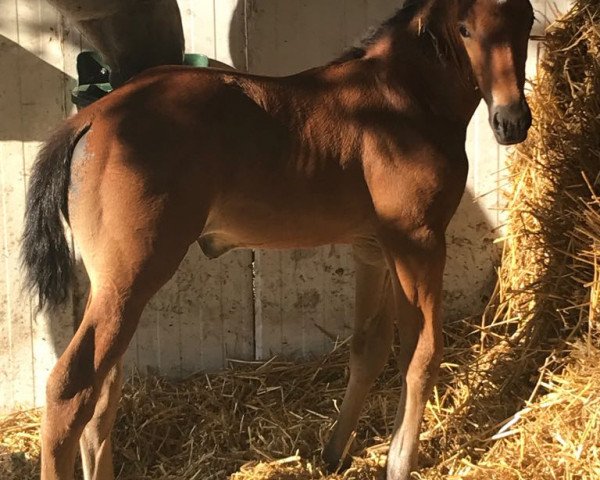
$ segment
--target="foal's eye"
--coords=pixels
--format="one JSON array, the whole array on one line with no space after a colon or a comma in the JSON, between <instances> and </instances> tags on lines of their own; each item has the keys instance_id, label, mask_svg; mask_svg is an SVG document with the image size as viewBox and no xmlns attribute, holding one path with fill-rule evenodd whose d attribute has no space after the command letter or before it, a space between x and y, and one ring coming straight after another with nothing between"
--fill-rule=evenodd
<instances>
[{"instance_id":1,"label":"foal's eye","mask_svg":"<svg viewBox=\"0 0 600 480\"><path fill-rule=\"evenodd\" d=\"M464 38L470 38L471 36L471 34L465 25L460 25L459 28L460 35Z\"/></svg>"}]
</instances>

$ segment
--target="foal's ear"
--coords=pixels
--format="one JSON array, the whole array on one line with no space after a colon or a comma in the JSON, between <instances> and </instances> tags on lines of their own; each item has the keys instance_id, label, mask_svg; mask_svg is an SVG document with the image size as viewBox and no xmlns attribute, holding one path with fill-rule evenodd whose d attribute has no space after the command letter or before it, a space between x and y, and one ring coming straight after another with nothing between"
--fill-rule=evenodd
<instances>
[{"instance_id":1,"label":"foal's ear","mask_svg":"<svg viewBox=\"0 0 600 480\"><path fill-rule=\"evenodd\" d=\"M468 13L476 2L478 0L457 0L458 5L458 9L459 19L462 19L467 16Z\"/></svg>"}]
</instances>

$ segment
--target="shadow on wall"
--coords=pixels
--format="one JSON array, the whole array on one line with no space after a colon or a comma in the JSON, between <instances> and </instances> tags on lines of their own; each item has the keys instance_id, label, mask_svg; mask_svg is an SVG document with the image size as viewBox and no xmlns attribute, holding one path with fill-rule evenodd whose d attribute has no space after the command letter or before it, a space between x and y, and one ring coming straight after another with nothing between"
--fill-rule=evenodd
<instances>
[{"instance_id":1,"label":"shadow on wall","mask_svg":"<svg viewBox=\"0 0 600 480\"><path fill-rule=\"evenodd\" d=\"M230 53L236 68L258 74L287 75L318 65L324 64L340 55L345 49L354 44L372 27L376 27L395 12L401 3L387 0L372 0L357 2L348 2L344 0L307 0L300 2L290 2L286 0L273 0L266 2L259 0L239 0L230 25ZM480 314L488 301L496 280L495 267L499 260L499 250L492 242L498 236L481 206L475 201L471 192L467 190L448 231L448 260L445 279L446 311L449 319ZM471 165L486 160L471 158Z\"/></svg>"},{"instance_id":2,"label":"shadow on wall","mask_svg":"<svg viewBox=\"0 0 600 480\"><path fill-rule=\"evenodd\" d=\"M75 84L75 80L10 39L0 35L0 101L0 141L41 141L47 138L49 131L63 120L72 107L68 93Z\"/></svg>"}]
</instances>

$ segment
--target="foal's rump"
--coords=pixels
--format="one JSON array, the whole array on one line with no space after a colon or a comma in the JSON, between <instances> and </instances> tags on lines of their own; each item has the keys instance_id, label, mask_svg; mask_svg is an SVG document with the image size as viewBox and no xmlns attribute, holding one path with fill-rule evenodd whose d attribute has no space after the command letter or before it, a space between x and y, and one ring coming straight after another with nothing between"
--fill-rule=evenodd
<instances>
[{"instance_id":1,"label":"foal's rump","mask_svg":"<svg viewBox=\"0 0 600 480\"><path fill-rule=\"evenodd\" d=\"M202 212L196 212L197 221L177 222L178 215L164 215L177 201L172 194L179 188L178 198L190 195L191 189L176 185L176 178L189 178L190 171L181 176L181 150L177 150L176 130L170 127L175 119L169 119L168 109L156 102L152 103L153 85L143 81L134 82L81 112L61 125L42 148L32 169L27 196L25 225L22 243L22 260L26 272L27 286L39 296L39 307L54 307L66 300L72 273L72 260L62 221L63 217L70 223L76 244L81 248L85 265L94 287L95 275L111 273L106 261L112 258L113 262L133 263L131 270L143 268L141 257L151 252L161 240L161 232L170 228L174 238L188 239L189 235L185 228L177 228L172 224L187 225L198 234L203 225ZM120 247L116 244L128 245L126 240L135 245L136 252ZM174 250L180 255L182 246Z\"/></svg>"}]
</instances>

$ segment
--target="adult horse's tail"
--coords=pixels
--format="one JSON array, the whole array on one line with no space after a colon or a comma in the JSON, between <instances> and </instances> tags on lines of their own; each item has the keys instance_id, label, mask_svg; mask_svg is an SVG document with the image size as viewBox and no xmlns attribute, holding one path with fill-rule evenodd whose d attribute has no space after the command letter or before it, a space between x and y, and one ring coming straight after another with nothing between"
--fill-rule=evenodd
<instances>
[{"instance_id":1,"label":"adult horse's tail","mask_svg":"<svg viewBox=\"0 0 600 480\"><path fill-rule=\"evenodd\" d=\"M68 242L64 230L61 214L68 220L67 197L70 179L71 159L75 147L80 138L89 130L89 125L83 125L70 121L59 129L45 144L40 151L32 170L26 200L25 226L21 246L21 256L26 275L26 286L30 292L37 294L39 309L58 306L66 300L72 278L73 264Z\"/></svg>"}]
</instances>

